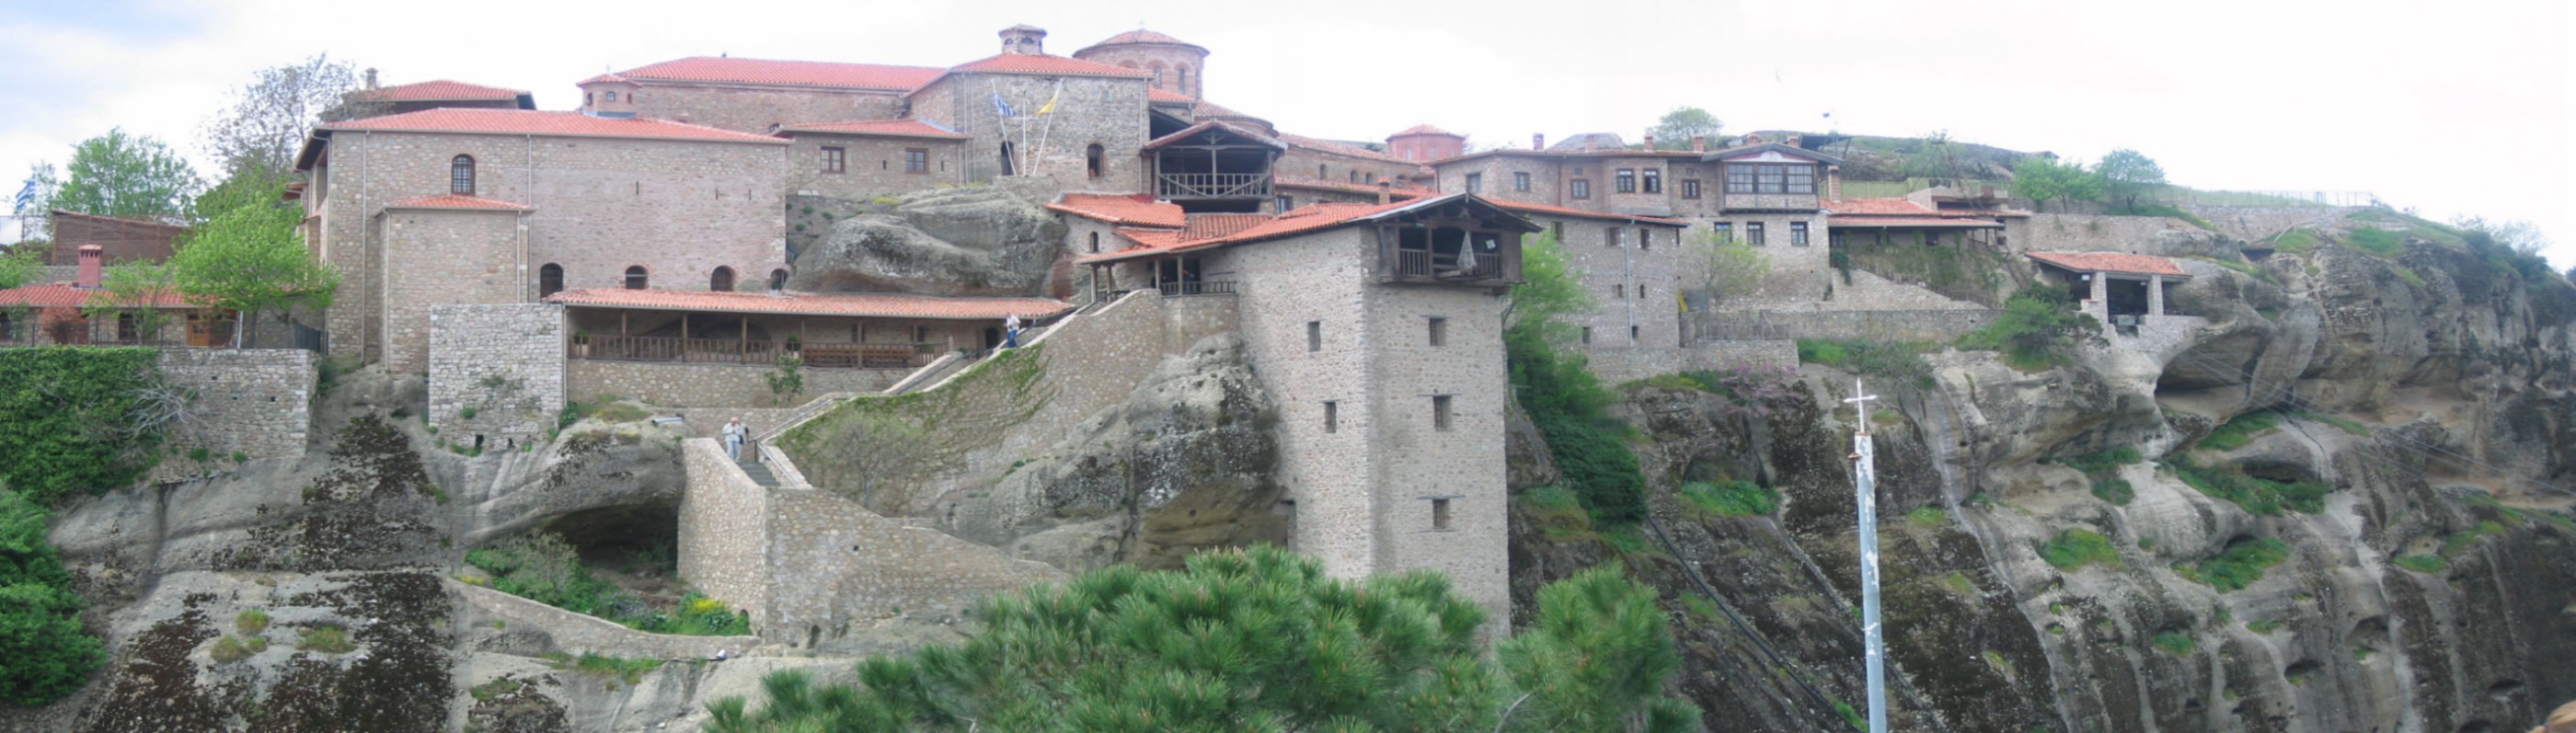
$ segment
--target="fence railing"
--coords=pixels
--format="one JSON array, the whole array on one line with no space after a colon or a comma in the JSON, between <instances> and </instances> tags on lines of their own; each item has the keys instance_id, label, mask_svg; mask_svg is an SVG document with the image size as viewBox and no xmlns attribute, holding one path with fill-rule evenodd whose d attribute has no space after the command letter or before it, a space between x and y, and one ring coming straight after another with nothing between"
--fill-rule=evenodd
<instances>
[{"instance_id":1,"label":"fence railing","mask_svg":"<svg viewBox=\"0 0 2576 733\"><path fill-rule=\"evenodd\" d=\"M1478 258L1472 267L1457 267L1453 257L1446 264L1434 257L1434 253L1427 250L1399 249L1397 253L1394 274L1400 276L1472 280L1500 277L1501 257L1491 255Z\"/></svg>"},{"instance_id":2,"label":"fence railing","mask_svg":"<svg viewBox=\"0 0 2576 733\"><path fill-rule=\"evenodd\" d=\"M917 368L931 362L947 345L938 343L885 343L797 342L758 340L593 335L577 338L569 347L569 358L582 360L685 363L769 365L790 354L800 357L807 368Z\"/></svg>"},{"instance_id":3,"label":"fence railing","mask_svg":"<svg viewBox=\"0 0 2576 733\"><path fill-rule=\"evenodd\" d=\"M1237 295L1237 283L1233 281L1181 281L1162 283L1158 285L1161 294L1165 296L1221 295Z\"/></svg>"},{"instance_id":4,"label":"fence railing","mask_svg":"<svg viewBox=\"0 0 2576 733\"><path fill-rule=\"evenodd\" d=\"M1271 195L1271 175L1264 173L1164 173L1158 175L1158 194L1165 197L1210 198L1265 197Z\"/></svg>"}]
</instances>

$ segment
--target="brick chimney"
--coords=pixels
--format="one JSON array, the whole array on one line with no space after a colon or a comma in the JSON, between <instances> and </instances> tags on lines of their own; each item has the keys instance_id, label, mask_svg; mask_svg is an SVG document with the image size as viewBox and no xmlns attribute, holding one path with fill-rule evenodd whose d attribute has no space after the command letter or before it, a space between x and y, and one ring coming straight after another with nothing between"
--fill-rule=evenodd
<instances>
[{"instance_id":1,"label":"brick chimney","mask_svg":"<svg viewBox=\"0 0 2576 733\"><path fill-rule=\"evenodd\" d=\"M1802 140L1802 136L1796 135L1792 135L1785 139L1784 144L1793 147L1797 147L1801 146Z\"/></svg>"},{"instance_id":2,"label":"brick chimney","mask_svg":"<svg viewBox=\"0 0 2576 733\"><path fill-rule=\"evenodd\" d=\"M364 73L365 88L369 90L378 89L378 73L376 68L367 68Z\"/></svg>"},{"instance_id":3,"label":"brick chimney","mask_svg":"<svg viewBox=\"0 0 2576 733\"><path fill-rule=\"evenodd\" d=\"M1648 129L1643 135L1643 145L1645 150L1651 151L1656 149L1655 144L1655 137L1652 131Z\"/></svg>"},{"instance_id":4,"label":"brick chimney","mask_svg":"<svg viewBox=\"0 0 2576 733\"><path fill-rule=\"evenodd\" d=\"M100 245L81 245L78 249L78 269L75 287L82 289L96 289L101 288L103 249Z\"/></svg>"},{"instance_id":5,"label":"brick chimney","mask_svg":"<svg viewBox=\"0 0 2576 733\"><path fill-rule=\"evenodd\" d=\"M1829 201L1842 201L1841 184L1838 165L1827 165L1826 170L1827 190Z\"/></svg>"},{"instance_id":6,"label":"brick chimney","mask_svg":"<svg viewBox=\"0 0 2576 733\"><path fill-rule=\"evenodd\" d=\"M1692 136L1692 150L1695 152L1705 152L1707 139L1705 135Z\"/></svg>"},{"instance_id":7,"label":"brick chimney","mask_svg":"<svg viewBox=\"0 0 2576 733\"><path fill-rule=\"evenodd\" d=\"M1532 150L1541 150L1545 149L1545 139L1543 133L1534 133L1532 136Z\"/></svg>"},{"instance_id":8,"label":"brick chimney","mask_svg":"<svg viewBox=\"0 0 2576 733\"><path fill-rule=\"evenodd\" d=\"M1376 195L1377 203L1381 205L1387 204L1391 202L1391 180L1381 180L1376 183L1377 190Z\"/></svg>"},{"instance_id":9,"label":"brick chimney","mask_svg":"<svg viewBox=\"0 0 2576 733\"><path fill-rule=\"evenodd\" d=\"M1762 144L1762 137L1757 133L1752 133L1745 136L1744 145L1749 146Z\"/></svg>"}]
</instances>

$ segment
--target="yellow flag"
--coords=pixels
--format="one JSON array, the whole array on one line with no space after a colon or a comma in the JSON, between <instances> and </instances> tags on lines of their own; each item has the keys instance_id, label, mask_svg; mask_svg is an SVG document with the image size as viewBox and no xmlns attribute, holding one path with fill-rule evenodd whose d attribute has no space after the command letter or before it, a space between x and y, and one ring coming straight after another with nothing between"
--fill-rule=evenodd
<instances>
[{"instance_id":1,"label":"yellow flag","mask_svg":"<svg viewBox=\"0 0 2576 733\"><path fill-rule=\"evenodd\" d=\"M1036 113L1040 115L1050 114L1055 108L1058 94L1051 94L1050 98L1046 104Z\"/></svg>"}]
</instances>

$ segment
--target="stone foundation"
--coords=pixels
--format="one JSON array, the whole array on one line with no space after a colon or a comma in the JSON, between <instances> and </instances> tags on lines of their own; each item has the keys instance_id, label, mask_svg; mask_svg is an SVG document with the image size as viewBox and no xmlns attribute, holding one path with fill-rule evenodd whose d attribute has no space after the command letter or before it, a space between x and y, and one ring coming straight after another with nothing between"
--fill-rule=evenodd
<instances>
[{"instance_id":1,"label":"stone foundation","mask_svg":"<svg viewBox=\"0 0 2576 733\"><path fill-rule=\"evenodd\" d=\"M1606 384L1613 385L1654 376L1688 371L1739 368L1770 368L1794 370L1798 364L1796 345L1792 340L1775 339L1708 342L1691 347L1668 349L1603 349L1587 353L1589 369Z\"/></svg>"},{"instance_id":2,"label":"stone foundation","mask_svg":"<svg viewBox=\"0 0 2576 733\"><path fill-rule=\"evenodd\" d=\"M452 441L467 442L469 435L528 439L541 436L554 427L565 401L564 315L561 306L540 304L438 306L431 309L428 387L430 424L448 432Z\"/></svg>"},{"instance_id":3,"label":"stone foundation","mask_svg":"<svg viewBox=\"0 0 2576 733\"><path fill-rule=\"evenodd\" d=\"M303 458L310 428L312 391L316 376L313 353L299 350L170 349L160 352L160 373L169 384L193 391L197 429L172 437L172 453L150 476L156 482L203 473L208 467L188 458L192 449L205 449L209 464L229 464L237 453L246 460L280 458L292 461Z\"/></svg>"}]
</instances>

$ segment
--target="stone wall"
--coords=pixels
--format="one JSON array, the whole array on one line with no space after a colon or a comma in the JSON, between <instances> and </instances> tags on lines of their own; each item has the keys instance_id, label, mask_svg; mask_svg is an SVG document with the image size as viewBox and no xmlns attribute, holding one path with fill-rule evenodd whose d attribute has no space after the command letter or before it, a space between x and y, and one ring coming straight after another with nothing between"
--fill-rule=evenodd
<instances>
[{"instance_id":1,"label":"stone wall","mask_svg":"<svg viewBox=\"0 0 2576 733\"><path fill-rule=\"evenodd\" d=\"M538 631L546 635L553 650L575 655L590 653L634 659L685 660L740 657L761 643L758 636L710 636L659 634L639 631L611 621L550 606L496 590L447 579L444 584L466 602L461 627L469 629L497 629L514 632Z\"/></svg>"},{"instance_id":2,"label":"stone wall","mask_svg":"<svg viewBox=\"0 0 2576 733\"><path fill-rule=\"evenodd\" d=\"M505 437L512 440L534 440L553 429L566 400L565 317L561 306L542 304L444 305L430 309L428 387L430 424L443 430L450 441L461 443L485 436Z\"/></svg>"},{"instance_id":3,"label":"stone wall","mask_svg":"<svg viewBox=\"0 0 2576 733\"><path fill-rule=\"evenodd\" d=\"M615 395L659 406L686 408L774 408L776 399L764 377L777 372L774 365L638 362L586 360L570 360L566 373L567 393L574 400L589 400L602 395ZM834 392L879 393L914 371L909 369L803 368L804 391L791 401L799 404L817 395Z\"/></svg>"},{"instance_id":4,"label":"stone wall","mask_svg":"<svg viewBox=\"0 0 2576 733\"><path fill-rule=\"evenodd\" d=\"M1951 309L1859 311L1737 311L1686 314L1685 324L1691 344L1751 338L1802 338L1883 341L1923 341L1946 344L1967 333L1995 322L2001 311L1975 308Z\"/></svg>"},{"instance_id":5,"label":"stone wall","mask_svg":"<svg viewBox=\"0 0 2576 733\"><path fill-rule=\"evenodd\" d=\"M161 351L158 364L164 381L194 392L198 427L188 434L172 437L173 456L156 468L151 479L159 481L202 472L206 468L186 459L190 449L205 448L211 462L228 462L236 452L251 460L276 458L294 461L303 458L310 429L312 390L317 378L313 352L287 349L170 349Z\"/></svg>"},{"instance_id":6,"label":"stone wall","mask_svg":"<svg viewBox=\"0 0 2576 733\"><path fill-rule=\"evenodd\" d=\"M900 118L904 106L903 91L816 88L768 89L709 84L693 84L638 80L644 86L633 105L639 116L673 120L755 134L769 134L779 126L808 123Z\"/></svg>"},{"instance_id":7,"label":"stone wall","mask_svg":"<svg viewBox=\"0 0 2576 733\"><path fill-rule=\"evenodd\" d=\"M2176 231L2198 234L2207 232L2183 220L2165 217L2041 213L2029 217L2026 237L2018 239L2020 251L2095 251L2141 253L2141 244L2155 241L2159 232Z\"/></svg>"},{"instance_id":8,"label":"stone wall","mask_svg":"<svg viewBox=\"0 0 2576 733\"><path fill-rule=\"evenodd\" d=\"M956 185L965 182L964 167L959 157L963 141L955 139L793 132L788 157L788 183L794 195L820 197L851 201L866 201L944 185ZM927 152L926 170L917 173L906 170L907 150L920 149ZM843 150L843 170L836 172L826 168L825 146Z\"/></svg>"},{"instance_id":9,"label":"stone wall","mask_svg":"<svg viewBox=\"0 0 2576 733\"><path fill-rule=\"evenodd\" d=\"M388 273L381 295L383 363L397 372L420 373L429 367L431 309L445 305L522 303L534 300L535 282L519 256L524 215L504 210L398 209L385 212L382 223L383 253Z\"/></svg>"},{"instance_id":10,"label":"stone wall","mask_svg":"<svg viewBox=\"0 0 2576 733\"><path fill-rule=\"evenodd\" d=\"M1685 348L1633 349L1602 350L1587 354L1589 369L1605 383L1613 385L1654 376L1688 371L1739 368L1773 368L1794 370L1798 364L1795 340L1781 339L1702 342Z\"/></svg>"},{"instance_id":11,"label":"stone wall","mask_svg":"<svg viewBox=\"0 0 2576 733\"><path fill-rule=\"evenodd\" d=\"M757 633L769 617L773 579L769 577L767 528L772 506L769 494L730 462L713 439L698 438L685 441L681 451L687 480L678 517L677 576L692 587L750 613Z\"/></svg>"},{"instance_id":12,"label":"stone wall","mask_svg":"<svg viewBox=\"0 0 2576 733\"><path fill-rule=\"evenodd\" d=\"M993 100L997 94L1023 115L1032 114L1051 98L1058 104L1050 116L1043 150L1014 149L1026 166L1017 175L1047 179L1058 190L1089 191L1147 191L1142 162L1137 154L1147 141L1146 77L1052 76L990 73L950 73L912 93L912 115L970 135L960 153L968 181L989 181L1000 177L1001 146L1005 124L1015 145L1021 145L1018 122L1003 123ZM1090 177L1085 156L1088 145L1099 144L1105 149L1102 176ZM1050 195L1031 199L1052 200Z\"/></svg>"},{"instance_id":13,"label":"stone wall","mask_svg":"<svg viewBox=\"0 0 2576 733\"><path fill-rule=\"evenodd\" d=\"M2218 228L2221 233L2248 242L2254 242L2296 227L2322 225L2337 221L2362 207L2327 207L2321 206L2261 207L2193 206L2188 210Z\"/></svg>"},{"instance_id":14,"label":"stone wall","mask_svg":"<svg viewBox=\"0 0 2576 733\"><path fill-rule=\"evenodd\" d=\"M1675 322L1681 290L1687 286L1685 246L1681 244L1681 226L1629 225L1619 220L1531 216L1533 222L1564 234L1558 241L1584 290L1591 294L1595 306L1590 312L1570 314L1560 319L1577 331L1579 344L1591 349L1640 348L1671 348L1679 345Z\"/></svg>"}]
</instances>

